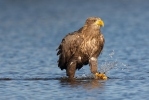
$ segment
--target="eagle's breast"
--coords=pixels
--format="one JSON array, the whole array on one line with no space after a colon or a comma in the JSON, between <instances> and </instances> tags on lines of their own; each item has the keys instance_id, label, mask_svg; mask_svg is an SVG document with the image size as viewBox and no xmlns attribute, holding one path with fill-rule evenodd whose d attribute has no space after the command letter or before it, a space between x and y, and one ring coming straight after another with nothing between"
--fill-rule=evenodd
<instances>
[{"instance_id":1,"label":"eagle's breast","mask_svg":"<svg viewBox=\"0 0 149 100\"><path fill-rule=\"evenodd\" d=\"M98 51L100 43L100 36L95 36L97 37L87 38L89 39L84 39L84 40L81 45L80 48L81 46L81 52L86 55L88 56L92 56L94 53Z\"/></svg>"}]
</instances>

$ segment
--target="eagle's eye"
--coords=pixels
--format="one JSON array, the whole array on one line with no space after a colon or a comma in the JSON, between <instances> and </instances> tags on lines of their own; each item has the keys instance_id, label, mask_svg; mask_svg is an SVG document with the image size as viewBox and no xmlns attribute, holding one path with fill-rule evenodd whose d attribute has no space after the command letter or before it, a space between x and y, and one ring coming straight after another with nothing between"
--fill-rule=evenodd
<instances>
[{"instance_id":1,"label":"eagle's eye","mask_svg":"<svg viewBox=\"0 0 149 100\"><path fill-rule=\"evenodd\" d=\"M93 20L93 22L96 22L96 20Z\"/></svg>"}]
</instances>

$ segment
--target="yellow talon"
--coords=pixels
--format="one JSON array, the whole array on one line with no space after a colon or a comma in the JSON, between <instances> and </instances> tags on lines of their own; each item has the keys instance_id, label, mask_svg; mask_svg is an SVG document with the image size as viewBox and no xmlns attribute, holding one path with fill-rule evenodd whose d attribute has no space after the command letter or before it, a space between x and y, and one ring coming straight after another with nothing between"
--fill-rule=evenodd
<instances>
[{"instance_id":1,"label":"yellow talon","mask_svg":"<svg viewBox=\"0 0 149 100\"><path fill-rule=\"evenodd\" d=\"M106 80L108 79L106 75L102 73L97 73L95 74L99 79Z\"/></svg>"}]
</instances>

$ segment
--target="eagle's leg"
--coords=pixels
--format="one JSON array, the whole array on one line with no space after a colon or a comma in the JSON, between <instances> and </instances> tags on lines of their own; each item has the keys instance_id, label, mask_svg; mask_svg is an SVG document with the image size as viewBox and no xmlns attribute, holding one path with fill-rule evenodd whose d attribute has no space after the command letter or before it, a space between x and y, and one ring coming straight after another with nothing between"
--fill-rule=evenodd
<instances>
[{"instance_id":1,"label":"eagle's leg","mask_svg":"<svg viewBox=\"0 0 149 100\"><path fill-rule=\"evenodd\" d=\"M66 71L67 75L69 78L69 79L73 79L75 74L76 68L76 62L77 61L73 60L71 61L69 62L71 63L68 63Z\"/></svg>"},{"instance_id":2,"label":"eagle's leg","mask_svg":"<svg viewBox=\"0 0 149 100\"><path fill-rule=\"evenodd\" d=\"M95 75L97 72L98 74L98 65L97 58L93 57L92 56L89 60L89 62L91 73L93 73Z\"/></svg>"}]
</instances>

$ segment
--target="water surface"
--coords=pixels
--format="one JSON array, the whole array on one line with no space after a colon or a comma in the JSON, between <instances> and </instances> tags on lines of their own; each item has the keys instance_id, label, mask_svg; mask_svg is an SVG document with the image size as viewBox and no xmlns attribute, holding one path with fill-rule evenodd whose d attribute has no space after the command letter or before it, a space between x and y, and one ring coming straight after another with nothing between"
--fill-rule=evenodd
<instances>
[{"instance_id":1,"label":"water surface","mask_svg":"<svg viewBox=\"0 0 149 100\"><path fill-rule=\"evenodd\" d=\"M129 100L144 99L148 100L149 86L149 49L148 51L149 43L149 30L148 25L149 15L148 11L149 7L149 1L145 0L112 0L112 2L109 0L71 0L73 1L65 0L61 1L57 0L46 0L42 1L38 0L27 0L23 1L17 0L6 0L4 1L0 1L0 68L0 96L1 100L63 100L67 99L76 100L96 100L100 99L105 100ZM83 26L86 19L92 16L98 16L104 21L105 27L101 29L106 41L102 55L101 54L98 61L99 63L99 71L110 70L106 73L109 78L107 81L97 80L90 78L91 74L88 66L83 67L81 70L76 72L77 80L71 82L61 77L65 77L65 71L61 71L57 66L57 62L58 58L55 51L64 36L68 33L76 30Z\"/></svg>"}]
</instances>

